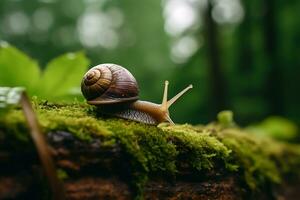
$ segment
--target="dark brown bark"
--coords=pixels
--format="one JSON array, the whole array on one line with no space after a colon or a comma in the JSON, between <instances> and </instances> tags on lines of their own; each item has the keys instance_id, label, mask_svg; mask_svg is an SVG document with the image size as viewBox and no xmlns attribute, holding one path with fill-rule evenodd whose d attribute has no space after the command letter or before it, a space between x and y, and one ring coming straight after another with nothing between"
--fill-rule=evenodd
<instances>
[{"instance_id":1,"label":"dark brown bark","mask_svg":"<svg viewBox=\"0 0 300 200\"><path fill-rule=\"evenodd\" d=\"M49 148L47 148L47 143L43 133L42 132L35 113L32 107L31 102L25 92L22 92L21 98L20 101L26 121L30 130L30 135L35 145L45 173L47 177L48 182L51 188L53 196L53 199L58 200L64 200L65 198L64 191L60 181L57 176L53 160L50 153Z\"/></svg>"},{"instance_id":2,"label":"dark brown bark","mask_svg":"<svg viewBox=\"0 0 300 200\"><path fill-rule=\"evenodd\" d=\"M236 181L233 177L224 177L224 179L217 181L190 182L184 181L178 181L174 183L161 180L150 180L145 187L144 194L144 199L154 200L169 199L218 199L231 200L245 198L245 192L238 185ZM132 193L127 183L115 177L106 178L100 177L84 177L66 181L64 185L66 192L66 197L70 200L109 199L128 200L133 199ZM21 181L22 178L10 177L2 177L0 180L0 199L10 198L13 199L20 199L30 197L26 193L31 186L27 184L23 185ZM30 195L31 199L40 199L36 194L35 198Z\"/></svg>"},{"instance_id":3,"label":"dark brown bark","mask_svg":"<svg viewBox=\"0 0 300 200\"><path fill-rule=\"evenodd\" d=\"M128 162L129 158L125 151L122 151L118 144L108 148L102 145L102 138L95 138L90 142L84 142L77 139L69 133L61 131L48 133L48 141L51 146L52 152L57 168L62 169L70 176L64 182L64 187L67 199L77 200L82 199L133 199L136 191L132 186L131 174L133 173L131 164ZM144 199L239 199L246 195L243 188L238 186L238 176L234 175L219 175L223 172L213 172L197 176L194 176L191 171L185 170L179 173L177 179L172 178L162 175L151 175L149 181L145 184L144 195ZM2 149L0 152L0 199L39 199L51 192L44 183L46 179L43 174L43 170L39 163L38 157L34 151L21 152L9 152Z\"/></svg>"},{"instance_id":4,"label":"dark brown bark","mask_svg":"<svg viewBox=\"0 0 300 200\"><path fill-rule=\"evenodd\" d=\"M108 147L102 144L101 138L94 138L89 142L80 141L67 132L58 131L48 134L48 141L53 150L52 154L55 160L56 167L65 170L69 177L64 182L64 188L66 192L66 199L76 200L83 199L87 200L96 199L118 199L122 200L133 199L136 193L132 186L132 180L130 176L133 173L127 153L117 144L112 147ZM268 199L272 198L291 199L297 199L297 195L300 188L299 182L285 185L275 191L267 189L256 194L253 194L242 181L242 175L238 173L227 173L222 171L222 169L201 173L192 171L185 168L179 171L176 179L163 175L151 174L144 188L144 199L226 199L230 200L239 199ZM46 180L36 152L26 151L10 152L0 149L0 199L40 199L49 195L50 191L45 183Z\"/></svg>"}]
</instances>

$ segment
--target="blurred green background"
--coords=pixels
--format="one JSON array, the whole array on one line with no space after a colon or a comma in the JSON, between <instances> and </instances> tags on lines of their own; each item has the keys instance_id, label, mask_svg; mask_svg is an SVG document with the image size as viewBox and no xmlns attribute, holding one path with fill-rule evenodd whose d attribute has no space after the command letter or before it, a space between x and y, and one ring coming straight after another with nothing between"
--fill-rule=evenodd
<instances>
[{"instance_id":1,"label":"blurred green background","mask_svg":"<svg viewBox=\"0 0 300 200\"><path fill-rule=\"evenodd\" d=\"M300 68L300 23L299 16L300 0L216 0L212 1L204 0L121 0L4 0L0 0L0 40L6 41L15 46L37 61L43 70L50 60L66 52L83 51L90 60L90 67L102 63L117 63L129 69L139 82L141 99L160 103L162 96L164 79L170 81L170 97L191 83L195 88L185 96L171 108L171 116L175 122L205 123L215 119L216 115L220 110L229 109L234 112L236 121L242 124L259 121L270 115L279 115L290 119L300 124L300 86L299 82Z\"/></svg>"}]
</instances>

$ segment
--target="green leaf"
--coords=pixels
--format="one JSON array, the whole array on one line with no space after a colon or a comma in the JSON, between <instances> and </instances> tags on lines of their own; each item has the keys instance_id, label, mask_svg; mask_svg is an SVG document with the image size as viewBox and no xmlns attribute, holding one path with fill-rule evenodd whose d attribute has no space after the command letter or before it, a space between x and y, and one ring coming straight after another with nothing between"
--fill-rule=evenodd
<instances>
[{"instance_id":1,"label":"green leaf","mask_svg":"<svg viewBox=\"0 0 300 200\"><path fill-rule=\"evenodd\" d=\"M39 80L40 72L38 65L36 61L30 58L19 50L12 46L4 42L0 42L0 86L13 87L17 87L21 86L26 88L29 93L32 94L34 90L35 86Z\"/></svg>"},{"instance_id":2,"label":"green leaf","mask_svg":"<svg viewBox=\"0 0 300 200\"><path fill-rule=\"evenodd\" d=\"M83 76L87 69L89 62L85 55L81 51L76 53L68 53L58 57L49 62L41 78L38 91L38 95L48 99L54 99L60 96L68 94L74 87L79 87Z\"/></svg>"}]
</instances>

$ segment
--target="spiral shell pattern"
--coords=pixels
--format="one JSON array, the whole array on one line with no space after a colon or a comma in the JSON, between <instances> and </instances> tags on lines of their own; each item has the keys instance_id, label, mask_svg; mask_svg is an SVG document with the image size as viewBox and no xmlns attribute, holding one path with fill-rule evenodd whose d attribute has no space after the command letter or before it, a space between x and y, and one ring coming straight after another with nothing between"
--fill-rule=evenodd
<instances>
[{"instance_id":1,"label":"spiral shell pattern","mask_svg":"<svg viewBox=\"0 0 300 200\"><path fill-rule=\"evenodd\" d=\"M94 67L89 70L84 76L81 85L81 90L84 96L90 104L102 104L123 102L137 100L138 98L138 87L137 83L135 79L129 71L122 67L118 65L112 64L102 64Z\"/></svg>"}]
</instances>

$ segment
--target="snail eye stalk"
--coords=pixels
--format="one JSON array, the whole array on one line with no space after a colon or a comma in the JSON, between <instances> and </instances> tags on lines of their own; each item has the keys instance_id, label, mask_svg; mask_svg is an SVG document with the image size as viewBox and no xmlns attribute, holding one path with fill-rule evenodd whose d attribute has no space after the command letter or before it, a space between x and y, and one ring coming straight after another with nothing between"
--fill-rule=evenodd
<instances>
[{"instance_id":1,"label":"snail eye stalk","mask_svg":"<svg viewBox=\"0 0 300 200\"><path fill-rule=\"evenodd\" d=\"M167 100L168 96L168 87L169 83L166 79L165 84L163 98L161 106L161 110L166 113L165 119L172 124L174 124L174 123L171 119L169 115L169 110L168 110L170 106L174 103L189 90L193 88L193 87L194 86L190 85L184 89L176 95L171 99L169 101Z\"/></svg>"}]
</instances>

